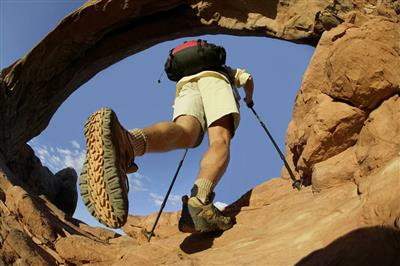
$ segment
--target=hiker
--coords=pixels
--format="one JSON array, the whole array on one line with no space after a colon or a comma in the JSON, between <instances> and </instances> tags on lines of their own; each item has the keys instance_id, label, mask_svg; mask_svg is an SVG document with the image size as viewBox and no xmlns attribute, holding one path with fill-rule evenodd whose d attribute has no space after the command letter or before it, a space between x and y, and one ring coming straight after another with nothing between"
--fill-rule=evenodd
<instances>
[{"instance_id":1,"label":"hiker","mask_svg":"<svg viewBox=\"0 0 400 266\"><path fill-rule=\"evenodd\" d=\"M251 75L242 69L234 69L225 65L225 50L221 47L200 40L184 43L172 50L165 66L169 79L177 81L172 122L161 122L142 129L125 130L119 122L115 113L110 108L102 108L91 115L85 125L85 134L87 145L87 154L80 178L80 190L85 204L93 216L109 227L119 228L126 222L128 209L128 182L126 174L137 171L138 167L134 162L134 158L150 152L164 152L172 150L197 147L202 141L204 135L207 131L209 146L200 163L200 170L189 196L182 197L183 204L181 217L179 221L179 230L183 232L200 232L223 231L231 228L235 223L233 218L224 216L212 203L215 195L214 189L227 168L230 155L230 143L239 124L239 95L236 88L243 87L245 92L245 102L249 107L253 105L253 80ZM189 54L189 64L182 67L172 61L179 57L179 52ZM208 61L198 57L207 56Z\"/></svg>"}]
</instances>

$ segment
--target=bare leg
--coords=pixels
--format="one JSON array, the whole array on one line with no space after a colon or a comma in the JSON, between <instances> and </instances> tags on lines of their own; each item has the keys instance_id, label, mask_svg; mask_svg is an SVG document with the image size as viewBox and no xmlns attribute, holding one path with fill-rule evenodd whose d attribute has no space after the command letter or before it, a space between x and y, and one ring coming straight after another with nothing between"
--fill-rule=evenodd
<instances>
[{"instance_id":1,"label":"bare leg","mask_svg":"<svg viewBox=\"0 0 400 266\"><path fill-rule=\"evenodd\" d=\"M197 179L203 178L208 180L212 182L215 186L218 182L225 171L228 165L230 157L230 142L233 135L233 119L231 115L227 115L214 122L208 129L209 147L202 159L200 165L200 171Z\"/></svg>"},{"instance_id":2,"label":"bare leg","mask_svg":"<svg viewBox=\"0 0 400 266\"><path fill-rule=\"evenodd\" d=\"M201 125L195 117L189 116L181 116L177 118L175 122L161 122L153 125L149 127L143 129L144 132L147 138L147 147L146 152L160 152L169 151L174 149L194 147L197 143L199 139L201 132Z\"/></svg>"},{"instance_id":3,"label":"bare leg","mask_svg":"<svg viewBox=\"0 0 400 266\"><path fill-rule=\"evenodd\" d=\"M200 173L191 192L191 197L185 196L182 199L183 203L181 215L179 222L179 230L182 232L201 232L222 231L230 229L235 223L234 218L224 216L212 203L214 193L212 193L215 186L218 182L225 171L229 162L230 148L230 142L233 135L233 120L231 114L218 120L211 125L208 130L209 140L209 147L200 164Z\"/></svg>"}]
</instances>

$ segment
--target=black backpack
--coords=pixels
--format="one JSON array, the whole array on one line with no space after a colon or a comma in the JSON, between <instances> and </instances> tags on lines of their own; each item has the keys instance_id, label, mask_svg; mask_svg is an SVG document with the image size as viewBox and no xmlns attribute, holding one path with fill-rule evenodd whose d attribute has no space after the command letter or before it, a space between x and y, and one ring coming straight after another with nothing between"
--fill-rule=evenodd
<instances>
[{"instance_id":1,"label":"black backpack","mask_svg":"<svg viewBox=\"0 0 400 266\"><path fill-rule=\"evenodd\" d=\"M165 71L169 79L176 82L185 76L192 75L205 70L224 71L223 67L225 64L226 58L226 54L225 50L222 46L218 46L214 44L208 43L204 40L194 40L190 41L187 41L177 46L171 50L168 58L164 66Z\"/></svg>"}]
</instances>

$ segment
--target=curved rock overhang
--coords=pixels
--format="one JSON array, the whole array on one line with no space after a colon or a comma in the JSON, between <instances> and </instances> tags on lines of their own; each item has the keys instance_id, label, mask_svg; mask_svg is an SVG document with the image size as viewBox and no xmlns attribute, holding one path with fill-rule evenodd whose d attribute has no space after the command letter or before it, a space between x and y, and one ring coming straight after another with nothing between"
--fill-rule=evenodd
<instances>
[{"instance_id":1,"label":"curved rock overhang","mask_svg":"<svg viewBox=\"0 0 400 266\"><path fill-rule=\"evenodd\" d=\"M299 1L293 0L247 1L235 0L229 1L207 0L202 1L196 0L144 0L140 1L126 0L89 0L80 8L67 16L41 41L26 55L7 68L3 69L0 74L0 152L5 156L6 161L12 158L22 145L43 131L58 108L73 92L103 69L129 56L162 42L179 38L207 34L225 34L241 36L261 36L281 39L299 43L306 43L316 45L322 33L342 23L349 12L354 11L364 13L379 12L386 16L385 6L395 15L400 12L400 5L382 0L378 6L371 5L368 0L309 0Z\"/></svg>"},{"instance_id":2,"label":"curved rock overhang","mask_svg":"<svg viewBox=\"0 0 400 266\"><path fill-rule=\"evenodd\" d=\"M219 34L264 36L315 45L321 33L321 27L317 25L316 19L322 10L326 9L331 1L293 1L287 0L261 1L192 1L172 0L164 1L95 0L87 2L80 8L66 17L40 42L26 55L7 68L2 70L0 76L0 151L6 158L11 158L21 146L45 129L54 113L68 96L100 71L125 58L161 42L178 38L206 34Z\"/></svg>"}]
</instances>

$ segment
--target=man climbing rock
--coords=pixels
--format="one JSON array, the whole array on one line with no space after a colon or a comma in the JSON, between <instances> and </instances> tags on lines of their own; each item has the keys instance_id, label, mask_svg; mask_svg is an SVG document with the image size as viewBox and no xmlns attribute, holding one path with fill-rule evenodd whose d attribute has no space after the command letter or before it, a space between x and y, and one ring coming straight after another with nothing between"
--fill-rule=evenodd
<instances>
[{"instance_id":1,"label":"man climbing rock","mask_svg":"<svg viewBox=\"0 0 400 266\"><path fill-rule=\"evenodd\" d=\"M172 122L160 122L146 128L127 130L119 123L116 114L109 108L100 109L90 116L85 126L85 134L87 145L87 154L80 178L80 188L84 203L94 217L108 226L116 228L121 227L126 221L128 213L127 174L138 170L133 158L151 152L164 152L177 149L198 147L207 131L209 146L200 163L200 170L189 197L183 196L182 214L179 223L179 230L183 232L205 232L227 230L235 224L231 217L225 217L212 203L214 196L214 189L228 166L230 154L230 143L239 124L239 103L240 97L237 91L237 87L243 87L245 92L245 101L248 106L253 106L253 79L244 69L233 69L225 65L225 50L221 47L200 40L187 42L172 50L165 66L169 79L177 81Z\"/></svg>"}]
</instances>

